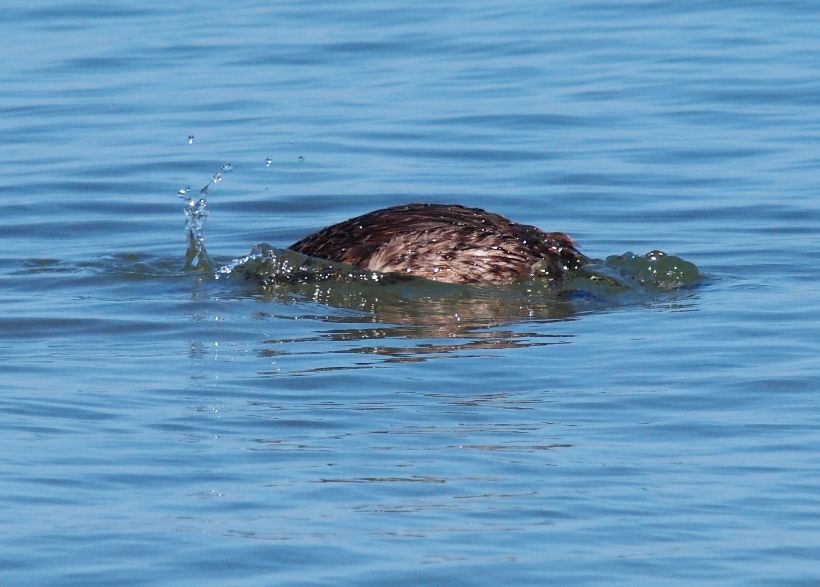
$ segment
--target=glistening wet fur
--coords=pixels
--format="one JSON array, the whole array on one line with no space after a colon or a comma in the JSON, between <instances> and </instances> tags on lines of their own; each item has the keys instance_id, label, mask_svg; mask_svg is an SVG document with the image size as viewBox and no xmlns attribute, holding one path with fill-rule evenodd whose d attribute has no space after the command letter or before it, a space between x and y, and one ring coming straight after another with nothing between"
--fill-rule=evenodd
<instances>
[{"instance_id":1,"label":"glistening wet fur","mask_svg":"<svg viewBox=\"0 0 820 587\"><path fill-rule=\"evenodd\" d=\"M576 270L589 260L577 250L572 239L564 233L543 231L537 227L515 223L504 217L478 208L470 208L458 205L424 204L408 204L374 211L325 228L291 245L289 249L317 258L346 263L361 269L386 273L400 273L450 283L509 283L537 275L543 276L550 280L561 280L567 272Z\"/></svg>"}]
</instances>

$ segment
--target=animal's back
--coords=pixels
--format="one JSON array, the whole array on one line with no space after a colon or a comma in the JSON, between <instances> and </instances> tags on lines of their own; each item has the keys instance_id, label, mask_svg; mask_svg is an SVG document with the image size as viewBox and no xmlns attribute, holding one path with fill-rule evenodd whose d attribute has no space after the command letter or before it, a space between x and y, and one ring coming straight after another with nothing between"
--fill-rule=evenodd
<instances>
[{"instance_id":1,"label":"animal's back","mask_svg":"<svg viewBox=\"0 0 820 587\"><path fill-rule=\"evenodd\" d=\"M290 249L310 256L347 263L367 270L408 274L451 283L504 283L524 278L536 271L542 271L552 278L560 278L566 270L578 268L585 258L575 248L573 241L564 233L547 233L535 227L515 223L500 215L458 205L410 204L377 210L323 229L293 244Z\"/></svg>"}]
</instances>

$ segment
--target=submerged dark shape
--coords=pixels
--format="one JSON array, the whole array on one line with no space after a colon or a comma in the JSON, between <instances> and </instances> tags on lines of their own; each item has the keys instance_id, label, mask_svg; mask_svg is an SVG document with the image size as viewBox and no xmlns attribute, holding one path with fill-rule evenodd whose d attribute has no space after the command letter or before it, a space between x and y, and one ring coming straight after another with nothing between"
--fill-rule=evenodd
<instances>
[{"instance_id":1,"label":"submerged dark shape","mask_svg":"<svg viewBox=\"0 0 820 587\"><path fill-rule=\"evenodd\" d=\"M325 228L291 245L289 249L312 257L350 264L361 269L383 273L400 273L448 283L510 283L538 275L553 281L561 281L567 272L577 270L589 260L576 249L572 239L564 233L543 231L537 227L515 223L500 215L458 205L422 204L408 204L374 211Z\"/></svg>"}]
</instances>

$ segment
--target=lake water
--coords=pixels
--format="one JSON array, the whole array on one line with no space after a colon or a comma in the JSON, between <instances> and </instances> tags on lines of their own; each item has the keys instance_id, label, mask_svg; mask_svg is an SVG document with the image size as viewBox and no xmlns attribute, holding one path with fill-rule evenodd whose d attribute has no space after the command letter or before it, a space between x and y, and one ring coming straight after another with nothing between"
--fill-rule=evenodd
<instances>
[{"instance_id":1,"label":"lake water","mask_svg":"<svg viewBox=\"0 0 820 587\"><path fill-rule=\"evenodd\" d=\"M820 243L820 36L820 11L813 2L344 2L13 2L0 13L0 141L4 171L0 189L0 524L0 582L4 585L601 585L815 585L820 583ZM320 227L379 207L416 201L475 205L545 229L569 232L592 257L660 249L696 263L705 277L697 287L600 303L541 304L455 288L443 295L422 285L263 290L251 283L183 271L185 244L180 188L208 186L207 249L220 264L246 254L257 241L282 248ZM233 167L218 184L211 179L228 161Z\"/></svg>"}]
</instances>

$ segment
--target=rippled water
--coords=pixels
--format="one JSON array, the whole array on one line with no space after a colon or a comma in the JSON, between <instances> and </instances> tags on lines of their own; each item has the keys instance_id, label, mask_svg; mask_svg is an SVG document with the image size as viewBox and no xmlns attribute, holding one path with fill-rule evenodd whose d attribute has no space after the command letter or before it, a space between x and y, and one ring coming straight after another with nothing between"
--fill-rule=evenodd
<instances>
[{"instance_id":1,"label":"rippled water","mask_svg":"<svg viewBox=\"0 0 820 587\"><path fill-rule=\"evenodd\" d=\"M813 3L489 2L142 3L132 6L46 0L11 4L1 12L0 129L5 169L0 187L0 441L0 583L14 585L619 584L809 585L820 582L818 447L820 440L818 284L820 205L817 8ZM217 267L247 254L254 242L281 248L325 225L383 206L422 201L479 206L548 230L566 231L595 259L659 249L697 264L704 277L696 287L619 297L586 288L570 299L543 300L518 287L481 289L420 282L311 284L271 288L241 279L214 279L210 271L186 271L181 188L193 198L208 185L207 249ZM610 275L634 257L609 260Z\"/></svg>"}]
</instances>

